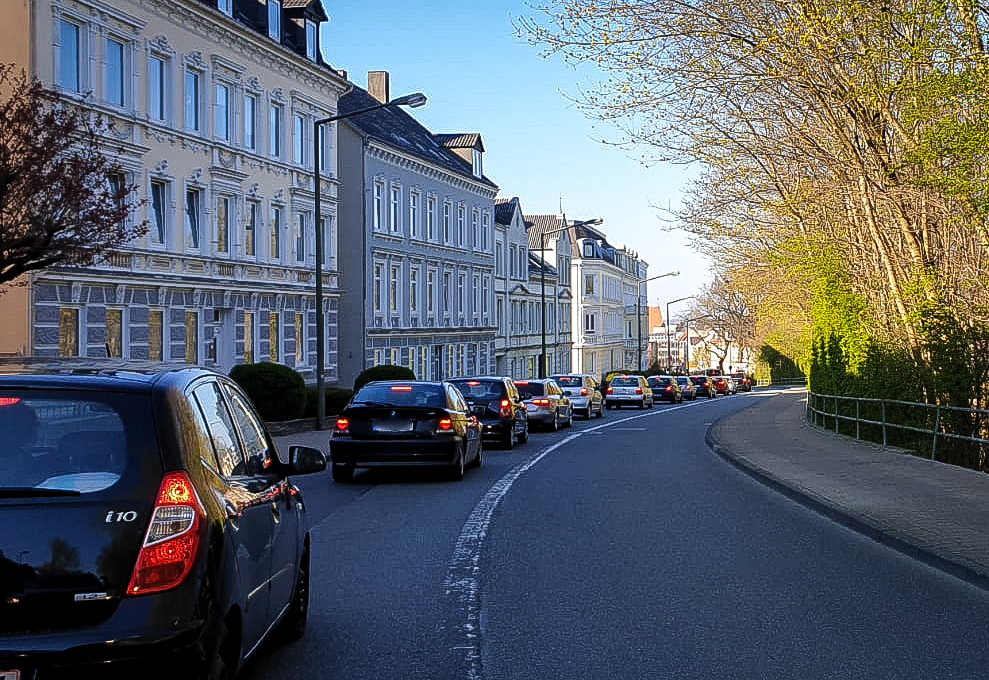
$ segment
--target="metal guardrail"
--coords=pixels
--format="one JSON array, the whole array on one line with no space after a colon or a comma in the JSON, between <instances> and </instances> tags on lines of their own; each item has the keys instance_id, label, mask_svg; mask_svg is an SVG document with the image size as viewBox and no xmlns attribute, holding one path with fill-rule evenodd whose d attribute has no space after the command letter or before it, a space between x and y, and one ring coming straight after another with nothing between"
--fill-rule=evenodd
<instances>
[{"instance_id":1,"label":"metal guardrail","mask_svg":"<svg viewBox=\"0 0 989 680\"><path fill-rule=\"evenodd\" d=\"M964 424L966 428L983 434L989 421L989 410L885 399L814 394L808 393L806 418L816 426L842 433L842 424L854 424L856 440L863 440L863 425L880 429L882 446L889 446L891 433L911 433L919 436L912 439L918 444L929 442L931 460L936 460L939 446L947 442L964 442L977 445L977 465L962 465L976 469L985 469L989 438L958 433L950 429L951 424ZM912 447L897 441L897 446L919 450L918 446Z\"/></svg>"}]
</instances>

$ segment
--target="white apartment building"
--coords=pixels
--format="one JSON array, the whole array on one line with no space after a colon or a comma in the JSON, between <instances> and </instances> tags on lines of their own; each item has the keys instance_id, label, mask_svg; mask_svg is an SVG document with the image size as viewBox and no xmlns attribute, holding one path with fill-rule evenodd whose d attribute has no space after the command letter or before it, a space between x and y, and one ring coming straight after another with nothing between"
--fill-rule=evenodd
<instances>
[{"instance_id":1,"label":"white apartment building","mask_svg":"<svg viewBox=\"0 0 989 680\"><path fill-rule=\"evenodd\" d=\"M113 123L107 147L126 170L120 181L139 185L138 200L146 201L135 217L150 222L148 234L111 255L109 262L82 269L54 267L27 275L24 287L10 287L0 298L4 327L0 332L0 353L52 356L113 356L211 365L225 372L236 363L268 360L292 365L311 381L315 370L314 243L317 226L324 231L325 261L326 373L331 380L336 370L336 310L341 293L336 270L336 211L338 179L334 135L322 135L321 225L314 225L313 121L336 114L337 100L351 85L321 60L318 27L327 18L319 0L170 0L164 3L135 0L24 0L9 7L0 45L0 60L18 63L69 101L82 104Z\"/></svg>"}]
</instances>

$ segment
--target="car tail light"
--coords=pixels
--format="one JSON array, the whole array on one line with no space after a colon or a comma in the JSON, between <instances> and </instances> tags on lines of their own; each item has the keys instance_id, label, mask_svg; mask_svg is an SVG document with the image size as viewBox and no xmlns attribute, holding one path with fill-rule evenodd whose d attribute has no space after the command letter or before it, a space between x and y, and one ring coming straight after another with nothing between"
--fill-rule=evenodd
<instances>
[{"instance_id":1,"label":"car tail light","mask_svg":"<svg viewBox=\"0 0 989 680\"><path fill-rule=\"evenodd\" d=\"M587 396L589 393L589 389L585 387L582 387L580 391L580 396Z\"/></svg>"},{"instance_id":2,"label":"car tail light","mask_svg":"<svg viewBox=\"0 0 989 680\"><path fill-rule=\"evenodd\" d=\"M641 387L637 387L635 393L638 394L643 394L643 391Z\"/></svg>"},{"instance_id":3,"label":"car tail light","mask_svg":"<svg viewBox=\"0 0 989 680\"><path fill-rule=\"evenodd\" d=\"M449 418L442 418L438 421L436 431L439 432L448 432L453 430L453 421Z\"/></svg>"},{"instance_id":4,"label":"car tail light","mask_svg":"<svg viewBox=\"0 0 989 680\"><path fill-rule=\"evenodd\" d=\"M673 391L674 388L671 386L667 386L665 389L665 391Z\"/></svg>"},{"instance_id":5,"label":"car tail light","mask_svg":"<svg viewBox=\"0 0 989 680\"><path fill-rule=\"evenodd\" d=\"M549 406L552 400L546 399L541 398L539 399L533 399L532 402L534 405L541 406Z\"/></svg>"},{"instance_id":6,"label":"car tail light","mask_svg":"<svg viewBox=\"0 0 989 680\"><path fill-rule=\"evenodd\" d=\"M127 595L137 595L164 591L181 585L189 574L196 559L201 541L201 529L204 525L205 511L186 472L167 473L161 484L155 506L127 591Z\"/></svg>"},{"instance_id":7,"label":"car tail light","mask_svg":"<svg viewBox=\"0 0 989 680\"><path fill-rule=\"evenodd\" d=\"M338 418L336 422L335 430L335 434L340 434L342 435L349 434L349 419L345 418Z\"/></svg>"},{"instance_id":8,"label":"car tail light","mask_svg":"<svg viewBox=\"0 0 989 680\"><path fill-rule=\"evenodd\" d=\"M17 397L4 397L0 399L0 407L5 406L10 406L15 405L20 403L21 399Z\"/></svg>"},{"instance_id":9,"label":"car tail light","mask_svg":"<svg viewBox=\"0 0 989 680\"><path fill-rule=\"evenodd\" d=\"M512 402L508 401L508 399L502 399L499 405L500 407L498 411L499 415L503 418L510 418L512 414Z\"/></svg>"},{"instance_id":10,"label":"car tail light","mask_svg":"<svg viewBox=\"0 0 989 680\"><path fill-rule=\"evenodd\" d=\"M607 394L613 394L613 389L612 387L608 387L607 390Z\"/></svg>"}]
</instances>

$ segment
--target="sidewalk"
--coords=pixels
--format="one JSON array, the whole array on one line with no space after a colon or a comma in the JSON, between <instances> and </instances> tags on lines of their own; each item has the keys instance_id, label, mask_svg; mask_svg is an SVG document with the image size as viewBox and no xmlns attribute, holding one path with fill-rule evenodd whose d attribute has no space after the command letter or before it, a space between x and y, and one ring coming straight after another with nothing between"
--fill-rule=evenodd
<instances>
[{"instance_id":1,"label":"sidewalk","mask_svg":"<svg viewBox=\"0 0 989 680\"><path fill-rule=\"evenodd\" d=\"M943 571L989 591L989 544L985 530L989 527L989 475L936 462L821 431L805 422L806 389L792 388L781 392L753 391L756 405L716 422L707 432L707 443L716 453L762 482L838 522Z\"/></svg>"}]
</instances>

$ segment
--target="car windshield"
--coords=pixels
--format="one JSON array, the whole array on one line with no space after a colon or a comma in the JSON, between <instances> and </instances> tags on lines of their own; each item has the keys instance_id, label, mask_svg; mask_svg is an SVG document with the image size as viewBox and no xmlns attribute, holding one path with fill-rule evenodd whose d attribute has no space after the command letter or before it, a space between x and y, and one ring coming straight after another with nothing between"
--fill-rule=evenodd
<instances>
[{"instance_id":1,"label":"car windshield","mask_svg":"<svg viewBox=\"0 0 989 680\"><path fill-rule=\"evenodd\" d=\"M582 378L575 376L562 376L553 379L562 387L578 387L582 386Z\"/></svg>"},{"instance_id":2,"label":"car windshield","mask_svg":"<svg viewBox=\"0 0 989 680\"><path fill-rule=\"evenodd\" d=\"M528 399L532 397L541 396L545 395L545 388L544 383L519 381L515 383L520 394L523 399Z\"/></svg>"},{"instance_id":3,"label":"car windshield","mask_svg":"<svg viewBox=\"0 0 989 680\"><path fill-rule=\"evenodd\" d=\"M151 431L145 416L136 424L132 422L139 412L136 406L144 404L143 400L115 395L106 398L85 392L51 392L43 394L32 392L2 391L0 397L0 488L31 488L73 491L83 493L99 491L112 485L124 474L127 458L127 433L130 426L135 431Z\"/></svg>"},{"instance_id":4,"label":"car windshield","mask_svg":"<svg viewBox=\"0 0 989 680\"><path fill-rule=\"evenodd\" d=\"M363 386L352 401L356 404L380 404L393 406L446 407L446 394L442 386L430 383L397 383L393 385L385 384L371 384Z\"/></svg>"}]
</instances>

